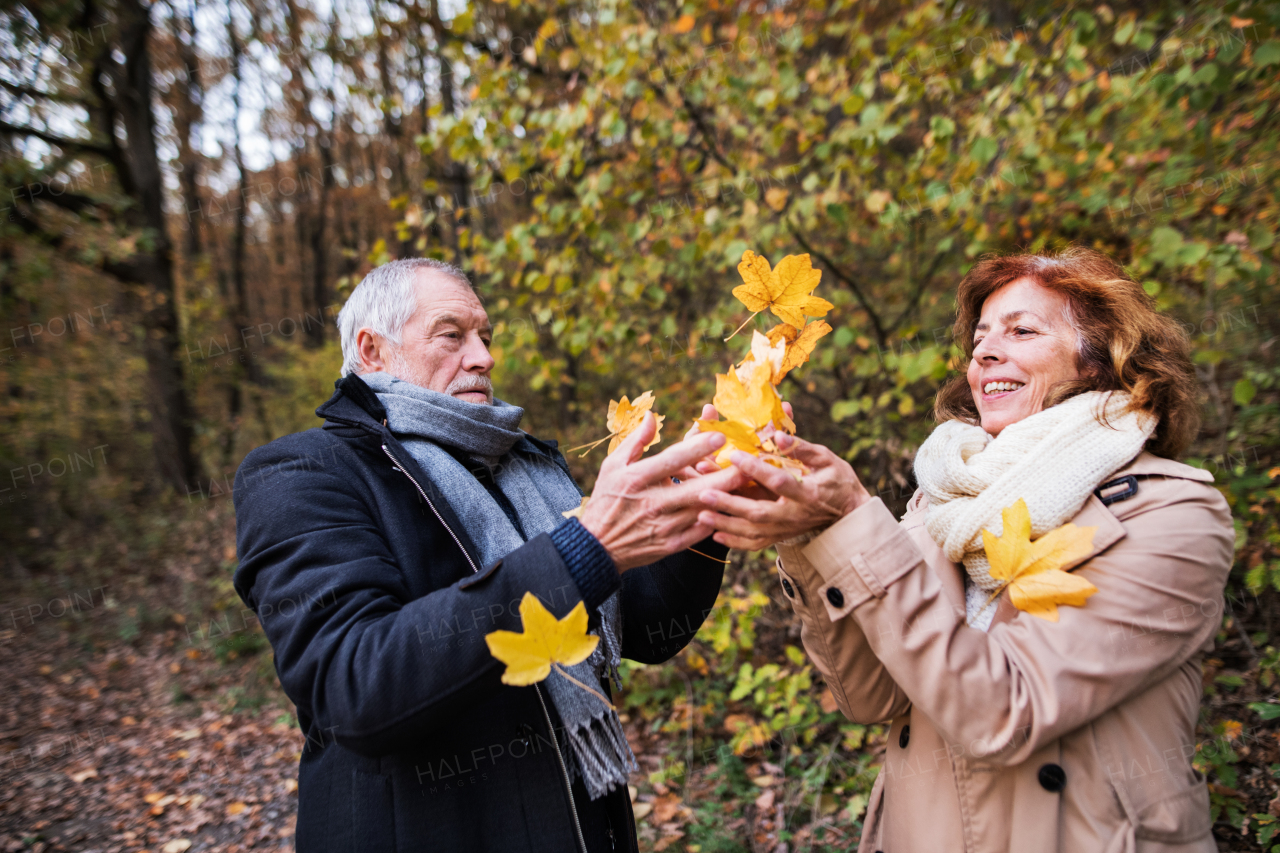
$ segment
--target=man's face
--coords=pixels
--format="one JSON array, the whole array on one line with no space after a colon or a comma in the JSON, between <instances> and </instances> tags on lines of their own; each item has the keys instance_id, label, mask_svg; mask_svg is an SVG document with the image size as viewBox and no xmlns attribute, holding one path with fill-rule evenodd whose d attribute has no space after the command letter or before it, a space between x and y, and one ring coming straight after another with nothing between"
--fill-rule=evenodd
<instances>
[{"instance_id":1,"label":"man's face","mask_svg":"<svg viewBox=\"0 0 1280 853\"><path fill-rule=\"evenodd\" d=\"M369 370L384 370L405 381L475 404L491 404L493 395L490 374L494 361L489 351L492 338L488 317L480 302L470 288L447 276L431 271L419 271L415 289L417 310L403 328L401 345L397 347L379 338L377 348L383 365L367 364Z\"/></svg>"}]
</instances>

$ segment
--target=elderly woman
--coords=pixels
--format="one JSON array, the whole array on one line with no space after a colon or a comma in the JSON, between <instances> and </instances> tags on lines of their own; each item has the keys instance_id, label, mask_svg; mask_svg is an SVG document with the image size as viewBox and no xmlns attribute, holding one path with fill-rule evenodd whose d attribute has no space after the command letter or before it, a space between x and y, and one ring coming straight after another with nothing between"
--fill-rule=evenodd
<instances>
[{"instance_id":1,"label":"elderly woman","mask_svg":"<svg viewBox=\"0 0 1280 853\"><path fill-rule=\"evenodd\" d=\"M935 404L938 426L916 454L917 490L900 522L865 489L849 465L824 447L794 440L793 453L813 470L800 482L742 453L733 461L771 494L704 493L701 521L717 528L716 541L747 550L778 542L780 584L802 622L802 642L849 719L864 723L891 721L887 751L868 806L860 852L902 853L949 851L1114 851L1164 853L1214 850L1205 780L1193 767L1203 659L1221 622L1222 593L1234 552L1231 516L1209 473L1174 461L1194 437L1196 396L1187 342L1173 322L1157 313L1141 287L1105 256L1079 248L1057 256L1021 255L980 261L961 283L955 332L969 359L967 373L942 389Z\"/></svg>"}]
</instances>

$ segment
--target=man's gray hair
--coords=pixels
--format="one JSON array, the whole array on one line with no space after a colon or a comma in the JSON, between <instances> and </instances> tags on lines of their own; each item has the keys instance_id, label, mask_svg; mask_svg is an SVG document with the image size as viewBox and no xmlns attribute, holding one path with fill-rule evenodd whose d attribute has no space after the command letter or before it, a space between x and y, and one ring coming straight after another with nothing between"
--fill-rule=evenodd
<instances>
[{"instance_id":1,"label":"man's gray hair","mask_svg":"<svg viewBox=\"0 0 1280 853\"><path fill-rule=\"evenodd\" d=\"M356 337L361 328L369 328L396 346L400 345L403 328L417 309L415 283L418 272L429 270L449 277L470 288L472 284L460 268L446 262L429 258L411 258L392 261L370 271L353 291L337 318L343 357L341 376L359 372L361 366Z\"/></svg>"}]
</instances>

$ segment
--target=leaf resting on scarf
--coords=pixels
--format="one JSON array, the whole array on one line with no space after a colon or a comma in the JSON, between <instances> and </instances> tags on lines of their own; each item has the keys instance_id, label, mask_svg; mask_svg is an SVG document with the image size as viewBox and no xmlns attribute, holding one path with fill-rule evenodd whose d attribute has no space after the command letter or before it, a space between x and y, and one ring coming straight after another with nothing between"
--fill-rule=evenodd
<instances>
[{"instance_id":1,"label":"leaf resting on scarf","mask_svg":"<svg viewBox=\"0 0 1280 853\"><path fill-rule=\"evenodd\" d=\"M589 499L589 498L585 496L581 498L580 505L575 509L564 511L560 514L566 518L577 518L581 519L583 511Z\"/></svg>"},{"instance_id":2,"label":"leaf resting on scarf","mask_svg":"<svg viewBox=\"0 0 1280 853\"><path fill-rule=\"evenodd\" d=\"M526 592L519 607L524 633L499 630L486 634L485 639L492 655L508 666L500 678L503 683L515 686L528 686L548 678L554 663L572 667L589 657L599 642L599 637L587 634L588 616L584 603L580 601L564 619L557 620L531 592Z\"/></svg>"},{"instance_id":3,"label":"leaf resting on scarf","mask_svg":"<svg viewBox=\"0 0 1280 853\"><path fill-rule=\"evenodd\" d=\"M1030 538L1031 526L1029 510L1024 500L1020 500L1002 510L1003 534L998 537L984 529L981 535L990 566L991 577L1003 583L1001 590L1007 588L1014 606L1034 616L1054 622L1058 621L1057 605L1084 606L1088 597L1097 592L1097 588L1086 580L1061 569L1090 553L1096 527L1081 527L1068 523L1049 532L1033 542Z\"/></svg>"}]
</instances>

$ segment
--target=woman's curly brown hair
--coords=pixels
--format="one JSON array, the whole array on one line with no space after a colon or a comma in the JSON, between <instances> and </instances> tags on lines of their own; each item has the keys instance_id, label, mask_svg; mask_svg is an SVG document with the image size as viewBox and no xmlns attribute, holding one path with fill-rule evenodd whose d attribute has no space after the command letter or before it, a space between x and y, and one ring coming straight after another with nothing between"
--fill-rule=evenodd
<instances>
[{"instance_id":1,"label":"woman's curly brown hair","mask_svg":"<svg viewBox=\"0 0 1280 853\"><path fill-rule=\"evenodd\" d=\"M1025 277L1066 296L1079 340L1078 366L1081 378L1061 383L1050 390L1044 405L1048 407L1080 393L1095 390L1122 390L1130 393L1134 407L1158 415L1158 426L1146 446L1155 455L1176 459L1187 449L1198 431L1198 396L1188 339L1178 323L1156 311L1154 301L1118 264L1097 251L1076 247L1057 254L1021 254L981 259L965 277L958 288L958 314L953 330L967 361L972 358L975 332L985 298L1004 285ZM980 418L965 374L948 381L937 396L933 413L939 422L955 419L977 424Z\"/></svg>"}]
</instances>

